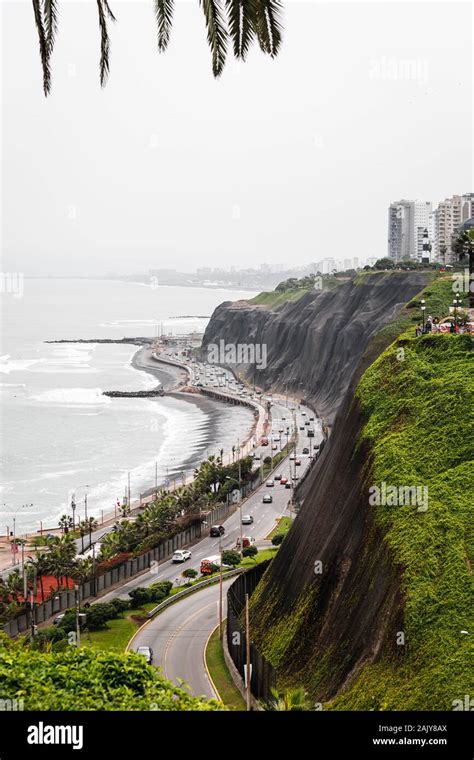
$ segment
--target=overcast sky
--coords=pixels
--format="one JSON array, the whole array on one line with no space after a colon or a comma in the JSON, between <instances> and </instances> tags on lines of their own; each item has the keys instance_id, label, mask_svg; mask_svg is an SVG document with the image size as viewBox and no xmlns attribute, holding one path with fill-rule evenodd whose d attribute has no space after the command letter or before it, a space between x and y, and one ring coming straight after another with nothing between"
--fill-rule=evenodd
<instances>
[{"instance_id":1,"label":"overcast sky","mask_svg":"<svg viewBox=\"0 0 474 760\"><path fill-rule=\"evenodd\" d=\"M400 197L434 200L471 190L471 4L394 2L286 2L284 44L275 62L256 49L243 66L230 59L219 82L212 78L203 15L197 1L177 2L170 50L159 56L151 2L110 2L118 20L111 31L111 76L105 90L98 85L99 35L95 2L60 2L60 29L53 57L53 91L49 99L43 97L39 56L31 2L3 2L2 192L2 270L54 275L145 271L154 266L191 270L198 266L297 265L331 256L337 258L381 256L386 254L387 205Z\"/></svg>"}]
</instances>

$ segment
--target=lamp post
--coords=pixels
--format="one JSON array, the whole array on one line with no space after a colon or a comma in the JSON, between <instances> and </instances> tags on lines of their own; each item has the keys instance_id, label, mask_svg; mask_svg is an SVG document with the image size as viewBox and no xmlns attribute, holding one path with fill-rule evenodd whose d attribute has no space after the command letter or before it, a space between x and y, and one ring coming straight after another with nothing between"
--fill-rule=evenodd
<instances>
[{"instance_id":1,"label":"lamp post","mask_svg":"<svg viewBox=\"0 0 474 760\"><path fill-rule=\"evenodd\" d=\"M233 481L238 484L239 490L239 505L240 527L240 544L239 553L242 558L243 555L243 537L242 518L242 514L241 491L241 481L231 477L232 476L226 476L226 479Z\"/></svg>"},{"instance_id":2,"label":"lamp post","mask_svg":"<svg viewBox=\"0 0 474 760\"><path fill-rule=\"evenodd\" d=\"M462 299L460 299L458 295L453 300L454 313L455 325L456 325L458 321L457 316L458 318L458 310L462 303Z\"/></svg>"},{"instance_id":3,"label":"lamp post","mask_svg":"<svg viewBox=\"0 0 474 760\"><path fill-rule=\"evenodd\" d=\"M425 319L425 313L426 307L424 298L423 300L422 298L421 303L422 321L422 325L423 331L424 333Z\"/></svg>"},{"instance_id":4,"label":"lamp post","mask_svg":"<svg viewBox=\"0 0 474 760\"><path fill-rule=\"evenodd\" d=\"M73 491L71 498L72 521L72 527L73 533L75 530L75 515L76 505L75 498L75 494Z\"/></svg>"}]
</instances>

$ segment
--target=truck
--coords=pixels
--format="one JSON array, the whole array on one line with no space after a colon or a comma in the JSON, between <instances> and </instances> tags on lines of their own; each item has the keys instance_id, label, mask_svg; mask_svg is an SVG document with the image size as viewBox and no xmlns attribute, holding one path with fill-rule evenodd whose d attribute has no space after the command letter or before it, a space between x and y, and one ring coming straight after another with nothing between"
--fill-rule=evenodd
<instances>
[{"instance_id":1,"label":"truck","mask_svg":"<svg viewBox=\"0 0 474 760\"><path fill-rule=\"evenodd\" d=\"M307 436L310 437L314 437L314 430L315 429L309 428L307 432Z\"/></svg>"},{"instance_id":2,"label":"truck","mask_svg":"<svg viewBox=\"0 0 474 760\"><path fill-rule=\"evenodd\" d=\"M216 567L220 567L221 563L221 555L214 555L207 557L202 560L200 566L200 571L202 575L208 575L212 574L213 570L213 566Z\"/></svg>"}]
</instances>

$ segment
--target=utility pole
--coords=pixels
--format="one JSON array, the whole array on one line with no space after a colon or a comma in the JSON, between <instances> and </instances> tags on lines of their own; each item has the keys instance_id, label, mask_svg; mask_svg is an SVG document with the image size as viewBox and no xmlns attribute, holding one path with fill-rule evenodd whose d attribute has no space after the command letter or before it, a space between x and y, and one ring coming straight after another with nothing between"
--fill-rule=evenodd
<instances>
[{"instance_id":1,"label":"utility pole","mask_svg":"<svg viewBox=\"0 0 474 760\"><path fill-rule=\"evenodd\" d=\"M75 497L75 493L73 493L71 497L71 501L72 519L72 527L73 533L75 530L75 512L76 508Z\"/></svg>"},{"instance_id":2,"label":"utility pole","mask_svg":"<svg viewBox=\"0 0 474 760\"><path fill-rule=\"evenodd\" d=\"M223 570L222 566L223 562L223 553L221 541L221 536L219 540L220 548L220 561L219 584L219 637L222 646L223 643Z\"/></svg>"},{"instance_id":3,"label":"utility pole","mask_svg":"<svg viewBox=\"0 0 474 760\"><path fill-rule=\"evenodd\" d=\"M155 465L155 500L157 499L158 483L158 463L156 460Z\"/></svg>"},{"instance_id":4,"label":"utility pole","mask_svg":"<svg viewBox=\"0 0 474 760\"><path fill-rule=\"evenodd\" d=\"M247 711L251 711L251 687L250 642L249 608L249 596L247 592L246 596L245 605L246 633L246 695Z\"/></svg>"},{"instance_id":5,"label":"utility pole","mask_svg":"<svg viewBox=\"0 0 474 760\"><path fill-rule=\"evenodd\" d=\"M79 592L79 586L76 584L74 588L75 592L75 600L76 622L76 644L77 648L80 648L80 615Z\"/></svg>"},{"instance_id":6,"label":"utility pole","mask_svg":"<svg viewBox=\"0 0 474 760\"><path fill-rule=\"evenodd\" d=\"M131 500L131 496L130 477L130 472L128 472L128 506L130 510Z\"/></svg>"},{"instance_id":7,"label":"utility pole","mask_svg":"<svg viewBox=\"0 0 474 760\"><path fill-rule=\"evenodd\" d=\"M84 495L84 499L85 517L86 522L87 520L88 515L87 510L88 505L87 502L87 490Z\"/></svg>"}]
</instances>

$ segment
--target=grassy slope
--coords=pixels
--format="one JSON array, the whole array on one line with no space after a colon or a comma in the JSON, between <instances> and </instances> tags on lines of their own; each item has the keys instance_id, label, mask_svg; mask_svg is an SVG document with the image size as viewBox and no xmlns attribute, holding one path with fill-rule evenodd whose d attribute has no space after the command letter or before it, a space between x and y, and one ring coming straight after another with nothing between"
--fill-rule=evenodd
<instances>
[{"instance_id":1,"label":"grassy slope","mask_svg":"<svg viewBox=\"0 0 474 760\"><path fill-rule=\"evenodd\" d=\"M473 390L471 344L469 336L435 335L414 339L411 330L388 348L366 372L358 388L357 394L368 420L361 437L369 440L373 453L372 483L428 486L429 504L427 512L418 511L416 506L374 506L376 520L381 526L398 562L404 569L402 580L405 602L406 657L402 669L388 662L366 666L359 677L331 706L341 709L451 709L453 700L473 691L474 683L469 683L468 664L472 638L459 633L464 629L474 631L472 612L472 564L474 560L470 511L474 480L472 457L473 430L467 419ZM404 349L404 359L398 360L396 351Z\"/></svg>"},{"instance_id":2,"label":"grassy slope","mask_svg":"<svg viewBox=\"0 0 474 760\"><path fill-rule=\"evenodd\" d=\"M205 655L208 668L223 704L230 709L238 711L246 710L246 704L234 683L225 662L221 643L219 637L219 631L217 628L213 633L209 640Z\"/></svg>"},{"instance_id":3,"label":"grassy slope","mask_svg":"<svg viewBox=\"0 0 474 760\"><path fill-rule=\"evenodd\" d=\"M362 435L369 439L373 453L373 468L368 485L384 481L389 484L427 486L429 490L429 510L419 513L415 507L374 507L376 522L381 526L399 564L404 567L402 582L405 595L405 657L403 667L388 661L366 666L344 692L325 707L329 709L451 709L453 701L474 690L467 677L468 650L473 638L459 633L463 629L474 632L472 613L472 534L469 527L468 508L474 483L471 463L473 432L468 423L470 396L473 390L470 369L469 337L444 334L414 338L414 326L420 321L419 298L426 298L427 314L446 316L453 297L451 278L433 276L433 280L417 298L412 300L382 333L395 340L368 369L362 377L357 394L368 419ZM277 666L294 636L304 639L307 609L312 603L311 595L303 591L299 602L284 619L271 621L262 651ZM335 651L319 664L320 669L331 668L331 658L340 656ZM403 361L399 361L396 354L401 347L405 352ZM252 597L252 603L258 600L258 589Z\"/></svg>"},{"instance_id":4,"label":"grassy slope","mask_svg":"<svg viewBox=\"0 0 474 760\"><path fill-rule=\"evenodd\" d=\"M306 289L296 289L282 292L270 291L272 292L263 292L248 301L248 303L252 304L269 306L273 308L281 305L286 302L293 302L298 300L310 290Z\"/></svg>"}]
</instances>

